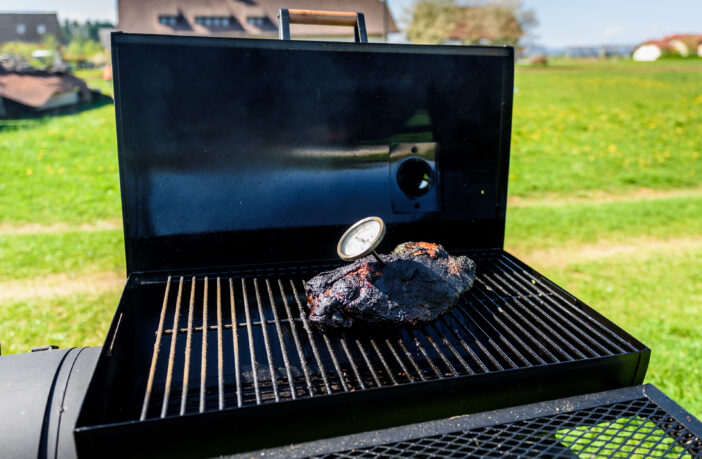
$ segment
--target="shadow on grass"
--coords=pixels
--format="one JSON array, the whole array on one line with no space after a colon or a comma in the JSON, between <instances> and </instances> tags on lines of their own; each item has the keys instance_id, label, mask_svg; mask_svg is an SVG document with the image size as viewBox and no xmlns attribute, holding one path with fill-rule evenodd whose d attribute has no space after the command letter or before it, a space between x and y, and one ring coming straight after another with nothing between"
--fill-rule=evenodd
<instances>
[{"instance_id":1,"label":"shadow on grass","mask_svg":"<svg viewBox=\"0 0 702 459\"><path fill-rule=\"evenodd\" d=\"M41 125L57 117L70 116L99 108L108 105L113 105L114 101L108 96L102 95L97 101L68 107L55 109L47 112L37 113L28 113L24 115L8 118L0 119L0 132L12 130L24 129Z\"/></svg>"}]
</instances>

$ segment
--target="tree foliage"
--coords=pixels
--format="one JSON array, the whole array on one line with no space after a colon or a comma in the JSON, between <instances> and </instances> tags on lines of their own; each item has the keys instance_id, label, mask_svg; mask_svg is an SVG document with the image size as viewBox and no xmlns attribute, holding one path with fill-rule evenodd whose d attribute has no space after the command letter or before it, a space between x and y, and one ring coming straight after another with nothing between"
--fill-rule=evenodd
<instances>
[{"instance_id":1,"label":"tree foliage","mask_svg":"<svg viewBox=\"0 0 702 459\"><path fill-rule=\"evenodd\" d=\"M455 42L465 44L507 44L516 46L518 42L537 21L533 12L524 8L521 0L496 0L461 2L457 0L415 0L412 19L407 32L408 40L417 43L440 43Z\"/></svg>"},{"instance_id":2,"label":"tree foliage","mask_svg":"<svg viewBox=\"0 0 702 459\"><path fill-rule=\"evenodd\" d=\"M76 21L65 20L61 26L62 43L68 44L74 40L83 41L90 40L95 41L99 41L99 29L109 27L114 27L114 24L104 21L91 21L89 20L83 23Z\"/></svg>"}]
</instances>

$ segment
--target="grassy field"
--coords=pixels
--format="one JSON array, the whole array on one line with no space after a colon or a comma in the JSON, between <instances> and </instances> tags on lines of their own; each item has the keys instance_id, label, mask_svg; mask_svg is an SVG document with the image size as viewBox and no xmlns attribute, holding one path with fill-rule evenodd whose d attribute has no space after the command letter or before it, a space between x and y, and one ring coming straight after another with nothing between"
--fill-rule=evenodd
<instances>
[{"instance_id":1,"label":"grassy field","mask_svg":"<svg viewBox=\"0 0 702 459\"><path fill-rule=\"evenodd\" d=\"M521 68L517 71L508 213L507 248L647 344L653 351L647 378L696 415L702 415L702 169L702 59L641 64L626 62L560 62L544 69ZM125 275L113 107L105 106L70 115L43 119L0 122L0 342L3 353L26 352L33 344L100 345L116 305ZM104 91L109 90L95 72L82 75Z\"/></svg>"}]
</instances>

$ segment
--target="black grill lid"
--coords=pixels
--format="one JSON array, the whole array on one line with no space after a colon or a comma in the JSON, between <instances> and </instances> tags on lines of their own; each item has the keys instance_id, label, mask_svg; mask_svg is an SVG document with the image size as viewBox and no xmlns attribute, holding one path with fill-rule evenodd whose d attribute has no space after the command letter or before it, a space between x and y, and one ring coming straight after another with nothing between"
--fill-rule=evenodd
<instances>
[{"instance_id":1,"label":"black grill lid","mask_svg":"<svg viewBox=\"0 0 702 459\"><path fill-rule=\"evenodd\" d=\"M512 48L421 46L137 35L113 34L113 56L120 170L128 272L333 259L336 241L346 225L370 214L382 217L390 226L382 251L410 238L441 242L450 250L503 247L514 65ZM410 187L417 180L413 165L429 168L433 186L426 194L401 189L396 176L401 168Z\"/></svg>"}]
</instances>

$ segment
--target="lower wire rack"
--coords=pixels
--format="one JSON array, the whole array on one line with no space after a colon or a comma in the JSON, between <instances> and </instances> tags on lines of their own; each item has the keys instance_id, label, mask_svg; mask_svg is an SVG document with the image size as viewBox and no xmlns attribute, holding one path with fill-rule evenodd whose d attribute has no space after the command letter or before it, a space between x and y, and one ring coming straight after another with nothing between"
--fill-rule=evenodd
<instances>
[{"instance_id":1,"label":"lower wire rack","mask_svg":"<svg viewBox=\"0 0 702 459\"><path fill-rule=\"evenodd\" d=\"M503 457L598 458L633 457L702 458L702 424L652 385L645 385L592 394L443 420L334 438L276 449L253 452L251 456L270 458L284 457L353 458Z\"/></svg>"}]
</instances>

